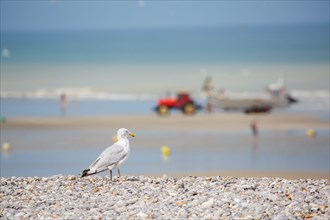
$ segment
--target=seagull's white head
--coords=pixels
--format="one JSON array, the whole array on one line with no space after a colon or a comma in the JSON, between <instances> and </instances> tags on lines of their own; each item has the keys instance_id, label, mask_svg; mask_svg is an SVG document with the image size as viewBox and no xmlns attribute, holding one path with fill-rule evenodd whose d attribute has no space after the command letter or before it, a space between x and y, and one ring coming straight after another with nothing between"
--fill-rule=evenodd
<instances>
[{"instance_id":1,"label":"seagull's white head","mask_svg":"<svg viewBox=\"0 0 330 220\"><path fill-rule=\"evenodd\" d=\"M117 132L117 136L118 140L122 139L123 138L127 138L129 136L134 137L136 136L132 133L127 130L129 129L124 128L120 128Z\"/></svg>"}]
</instances>

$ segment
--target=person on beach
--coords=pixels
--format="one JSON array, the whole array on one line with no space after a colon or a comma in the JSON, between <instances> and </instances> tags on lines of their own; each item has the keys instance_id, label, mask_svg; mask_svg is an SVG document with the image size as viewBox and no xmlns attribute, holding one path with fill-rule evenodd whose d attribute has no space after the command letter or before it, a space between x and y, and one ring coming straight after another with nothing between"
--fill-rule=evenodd
<instances>
[{"instance_id":1,"label":"person on beach","mask_svg":"<svg viewBox=\"0 0 330 220\"><path fill-rule=\"evenodd\" d=\"M67 107L67 97L65 93L64 93L60 95L61 105L61 109L62 115L66 115Z\"/></svg>"},{"instance_id":2,"label":"person on beach","mask_svg":"<svg viewBox=\"0 0 330 220\"><path fill-rule=\"evenodd\" d=\"M254 118L250 124L250 126L253 136L256 137L258 136L258 126L256 118L255 120Z\"/></svg>"},{"instance_id":3,"label":"person on beach","mask_svg":"<svg viewBox=\"0 0 330 220\"><path fill-rule=\"evenodd\" d=\"M207 76L204 81L203 83L202 90L206 95L207 97L206 108L206 112L208 113L212 113L213 107L211 101L211 94L213 90L212 79L211 77Z\"/></svg>"}]
</instances>

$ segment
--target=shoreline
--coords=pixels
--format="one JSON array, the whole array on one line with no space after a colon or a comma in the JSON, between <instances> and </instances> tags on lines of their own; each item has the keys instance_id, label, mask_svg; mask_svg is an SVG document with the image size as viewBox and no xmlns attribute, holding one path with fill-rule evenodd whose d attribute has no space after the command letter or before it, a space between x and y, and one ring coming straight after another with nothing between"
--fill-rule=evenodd
<instances>
[{"instance_id":1,"label":"shoreline","mask_svg":"<svg viewBox=\"0 0 330 220\"><path fill-rule=\"evenodd\" d=\"M281 130L282 129L297 129L318 128L329 128L329 123L318 118L303 114L250 114L248 115L240 113L217 113L215 114L197 114L193 116L175 115L171 115L167 117L160 117L156 115L122 116L100 116L78 117L52 117L48 118L38 117L24 117L8 118L5 123L1 123L1 129L6 129L61 128L100 128L117 129L121 127L131 128L131 130L152 129L167 130L165 129L186 130L229 130L246 129L254 118L257 118L259 124L261 129Z\"/></svg>"}]
</instances>

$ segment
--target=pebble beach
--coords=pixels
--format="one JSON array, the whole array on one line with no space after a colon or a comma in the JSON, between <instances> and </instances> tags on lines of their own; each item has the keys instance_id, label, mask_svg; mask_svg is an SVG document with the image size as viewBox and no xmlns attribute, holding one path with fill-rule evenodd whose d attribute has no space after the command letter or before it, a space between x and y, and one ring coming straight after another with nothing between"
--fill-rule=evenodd
<instances>
[{"instance_id":1,"label":"pebble beach","mask_svg":"<svg viewBox=\"0 0 330 220\"><path fill-rule=\"evenodd\" d=\"M330 191L328 179L285 179L272 177L252 178L223 177L219 176L203 177L190 176L186 177L175 177L163 175L162 177L130 176L115 177L111 182L108 177L94 176L83 178L71 175L58 175L49 177L1 177L1 197L0 219L326 219L330 219L329 204L329 197Z\"/></svg>"}]
</instances>

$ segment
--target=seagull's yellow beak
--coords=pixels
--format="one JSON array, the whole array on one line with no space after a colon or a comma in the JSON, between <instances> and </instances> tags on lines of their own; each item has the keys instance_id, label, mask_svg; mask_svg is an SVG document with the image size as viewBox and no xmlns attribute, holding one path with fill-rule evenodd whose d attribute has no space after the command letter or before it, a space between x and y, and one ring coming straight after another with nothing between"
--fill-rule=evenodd
<instances>
[{"instance_id":1,"label":"seagull's yellow beak","mask_svg":"<svg viewBox=\"0 0 330 220\"><path fill-rule=\"evenodd\" d=\"M132 137L135 137L135 134L131 133L128 134Z\"/></svg>"}]
</instances>

